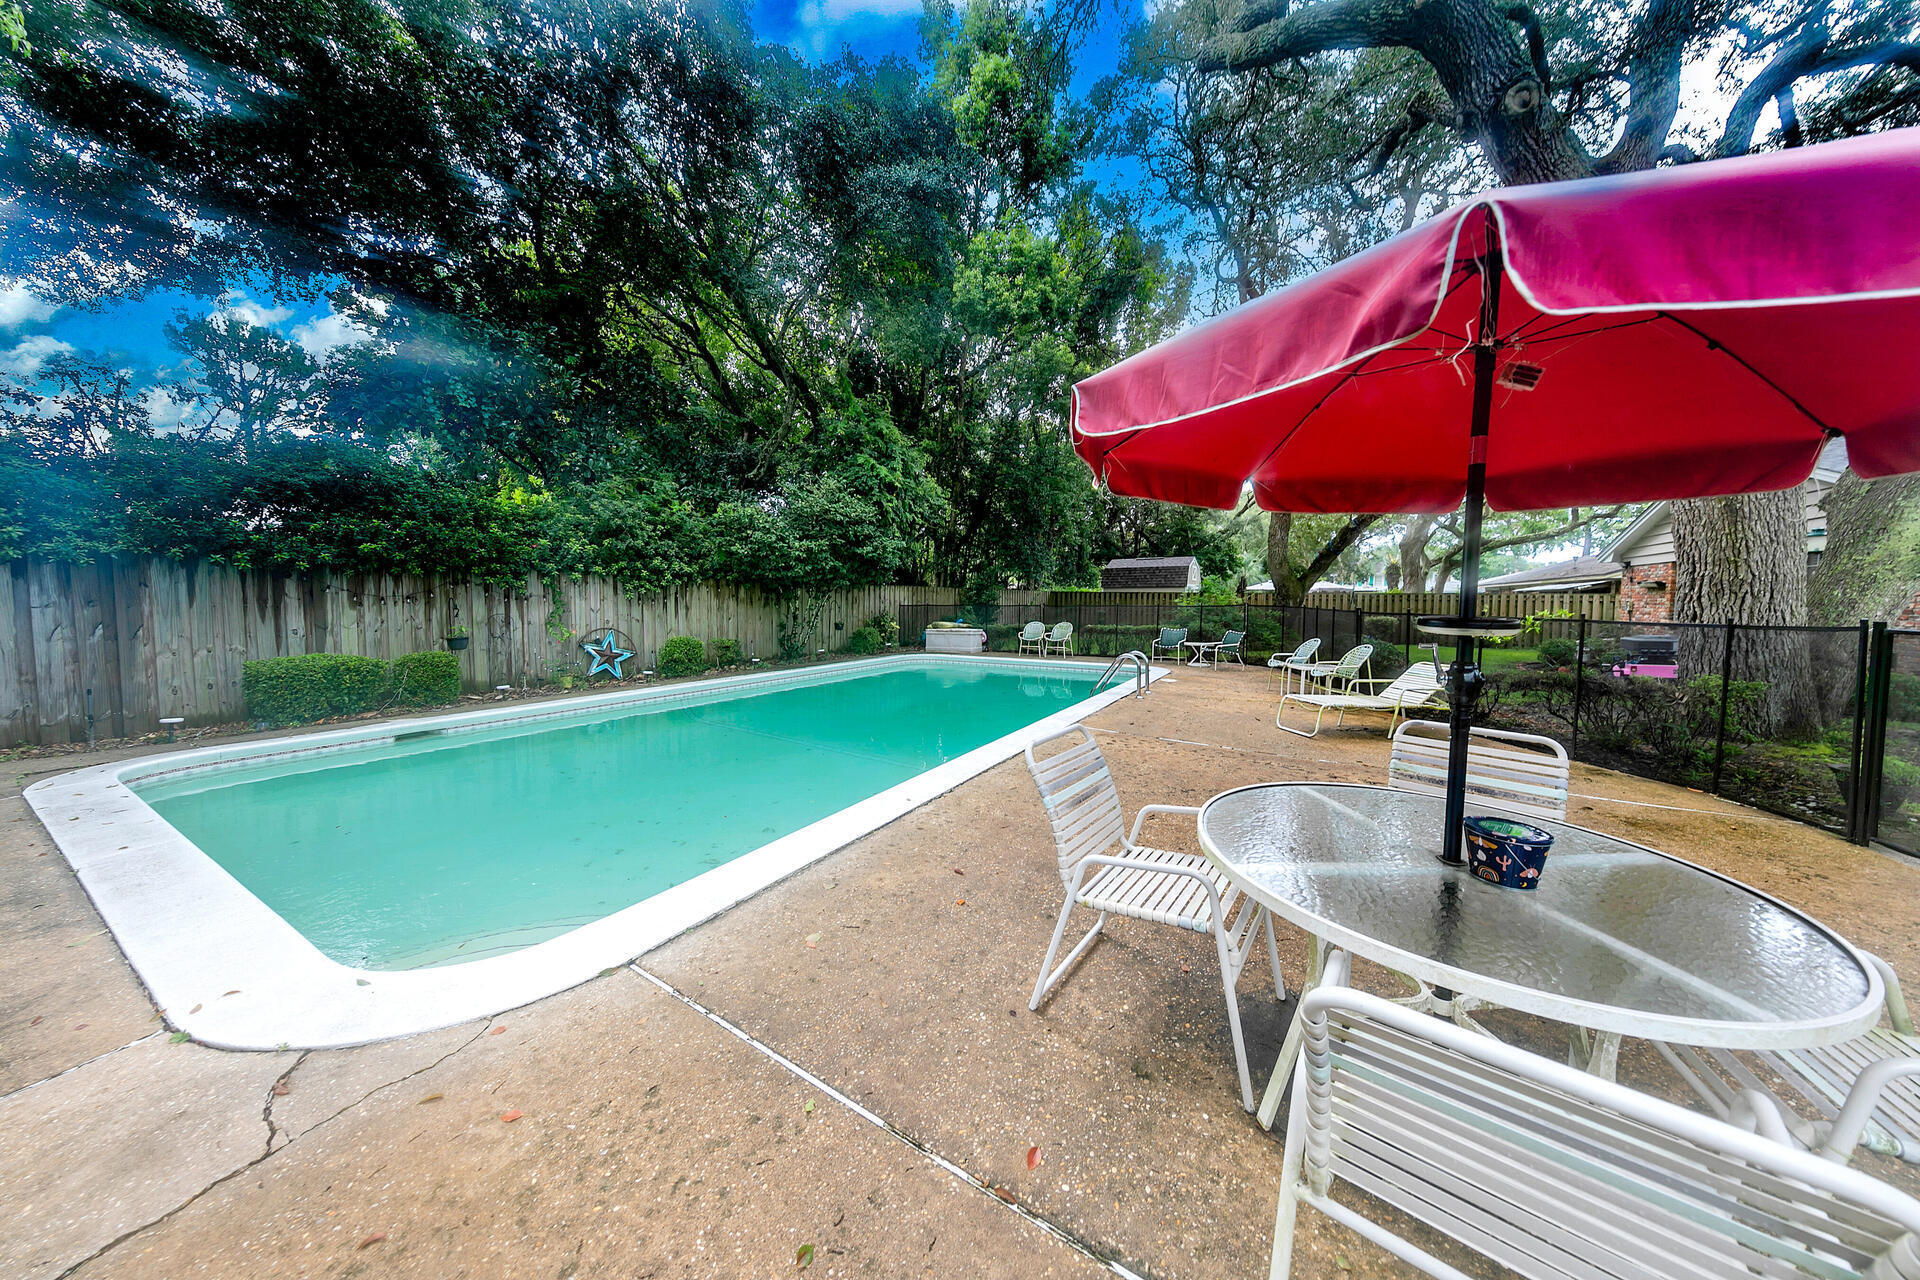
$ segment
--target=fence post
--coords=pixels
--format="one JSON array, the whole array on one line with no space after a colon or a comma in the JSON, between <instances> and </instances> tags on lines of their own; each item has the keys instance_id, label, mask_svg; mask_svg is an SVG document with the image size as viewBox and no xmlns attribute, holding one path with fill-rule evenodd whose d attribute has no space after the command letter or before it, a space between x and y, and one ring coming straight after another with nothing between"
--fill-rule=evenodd
<instances>
[{"instance_id":1,"label":"fence post","mask_svg":"<svg viewBox=\"0 0 1920 1280\"><path fill-rule=\"evenodd\" d=\"M1725 624L1719 715L1712 774L1712 791L1716 796L1720 794L1721 787L1732 658L1732 648L1735 624L1733 618L1728 618Z\"/></svg>"},{"instance_id":2,"label":"fence post","mask_svg":"<svg viewBox=\"0 0 1920 1280\"><path fill-rule=\"evenodd\" d=\"M1873 622L1869 651L1868 674L1869 701L1861 773L1862 844L1876 837L1878 831L1885 752L1892 662L1892 636L1884 622Z\"/></svg>"},{"instance_id":3,"label":"fence post","mask_svg":"<svg viewBox=\"0 0 1920 1280\"><path fill-rule=\"evenodd\" d=\"M1365 611L1357 608L1353 611L1355 624L1354 641L1355 647L1365 641Z\"/></svg>"},{"instance_id":4,"label":"fence post","mask_svg":"<svg viewBox=\"0 0 1920 1280\"><path fill-rule=\"evenodd\" d=\"M1849 784L1847 788L1847 840L1862 845L1867 843L1864 797L1863 756L1868 690L1868 665L1871 624L1863 618L1858 625L1853 727L1849 764Z\"/></svg>"},{"instance_id":5,"label":"fence post","mask_svg":"<svg viewBox=\"0 0 1920 1280\"><path fill-rule=\"evenodd\" d=\"M1570 741L1568 751L1570 758L1577 753L1580 716L1582 706L1584 683L1587 618L1583 611L1577 620L1576 661L1574 672L1575 685L1571 717Z\"/></svg>"}]
</instances>

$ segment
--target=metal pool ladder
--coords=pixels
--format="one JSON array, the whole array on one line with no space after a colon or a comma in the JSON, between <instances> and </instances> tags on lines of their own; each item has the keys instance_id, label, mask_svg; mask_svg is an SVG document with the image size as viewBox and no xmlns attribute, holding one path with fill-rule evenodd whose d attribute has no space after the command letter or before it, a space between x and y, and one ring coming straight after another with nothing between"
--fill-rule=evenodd
<instances>
[{"instance_id":1,"label":"metal pool ladder","mask_svg":"<svg viewBox=\"0 0 1920 1280\"><path fill-rule=\"evenodd\" d=\"M1115 657L1097 681L1093 691L1098 692L1116 674L1123 663L1131 662L1135 669L1134 675L1135 687L1134 697L1139 698L1145 695L1149 687L1149 660L1145 654L1137 650L1123 652Z\"/></svg>"}]
</instances>

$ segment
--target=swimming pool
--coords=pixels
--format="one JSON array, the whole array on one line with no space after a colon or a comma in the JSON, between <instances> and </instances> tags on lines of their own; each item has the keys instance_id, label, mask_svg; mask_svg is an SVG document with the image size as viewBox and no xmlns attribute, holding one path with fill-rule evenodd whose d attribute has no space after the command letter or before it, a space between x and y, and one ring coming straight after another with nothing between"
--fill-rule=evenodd
<instances>
[{"instance_id":1,"label":"swimming pool","mask_svg":"<svg viewBox=\"0 0 1920 1280\"><path fill-rule=\"evenodd\" d=\"M98 767L37 784L26 792L156 999L195 1038L235 1048L357 1043L481 1016L554 992L628 959L1006 758L1030 741L1129 693L1130 683L1094 692L1099 663L911 655L497 709L204 750Z\"/></svg>"}]
</instances>

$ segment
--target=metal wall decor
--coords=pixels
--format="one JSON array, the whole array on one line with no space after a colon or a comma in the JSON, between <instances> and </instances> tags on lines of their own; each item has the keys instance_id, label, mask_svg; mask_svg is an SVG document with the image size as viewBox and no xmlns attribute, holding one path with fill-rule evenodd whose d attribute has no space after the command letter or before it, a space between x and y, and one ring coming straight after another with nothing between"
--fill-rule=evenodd
<instances>
[{"instance_id":1,"label":"metal wall decor","mask_svg":"<svg viewBox=\"0 0 1920 1280\"><path fill-rule=\"evenodd\" d=\"M635 651L629 638L619 628L605 628L580 642L580 647L590 660L589 677L605 672L617 680L624 678L623 664L635 657Z\"/></svg>"}]
</instances>

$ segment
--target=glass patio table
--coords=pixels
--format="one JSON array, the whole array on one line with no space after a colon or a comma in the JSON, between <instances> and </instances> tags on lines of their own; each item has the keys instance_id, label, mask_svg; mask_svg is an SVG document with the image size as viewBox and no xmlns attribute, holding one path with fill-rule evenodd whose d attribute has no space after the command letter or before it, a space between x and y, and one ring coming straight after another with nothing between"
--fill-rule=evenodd
<instances>
[{"instance_id":1,"label":"glass patio table","mask_svg":"<svg viewBox=\"0 0 1920 1280\"><path fill-rule=\"evenodd\" d=\"M1536 890L1498 888L1440 861L1443 798L1374 786L1280 782L1240 788L1213 797L1199 813L1199 837L1207 853L1242 891L1313 937L1314 975L1325 946L1339 947L1428 985L1414 1003L1472 1026L1471 1009L1492 1005L1534 1014L1573 1027L1588 1069L1609 1076L1621 1035L1731 1049L1807 1047L1851 1038L1877 1022L1883 994L1879 976L1844 939L1798 911L1743 884L1654 849L1562 822L1525 817L1556 837ZM1297 1019L1258 1114L1270 1128L1299 1044ZM1469 813L1500 813L1498 807L1469 800Z\"/></svg>"}]
</instances>

